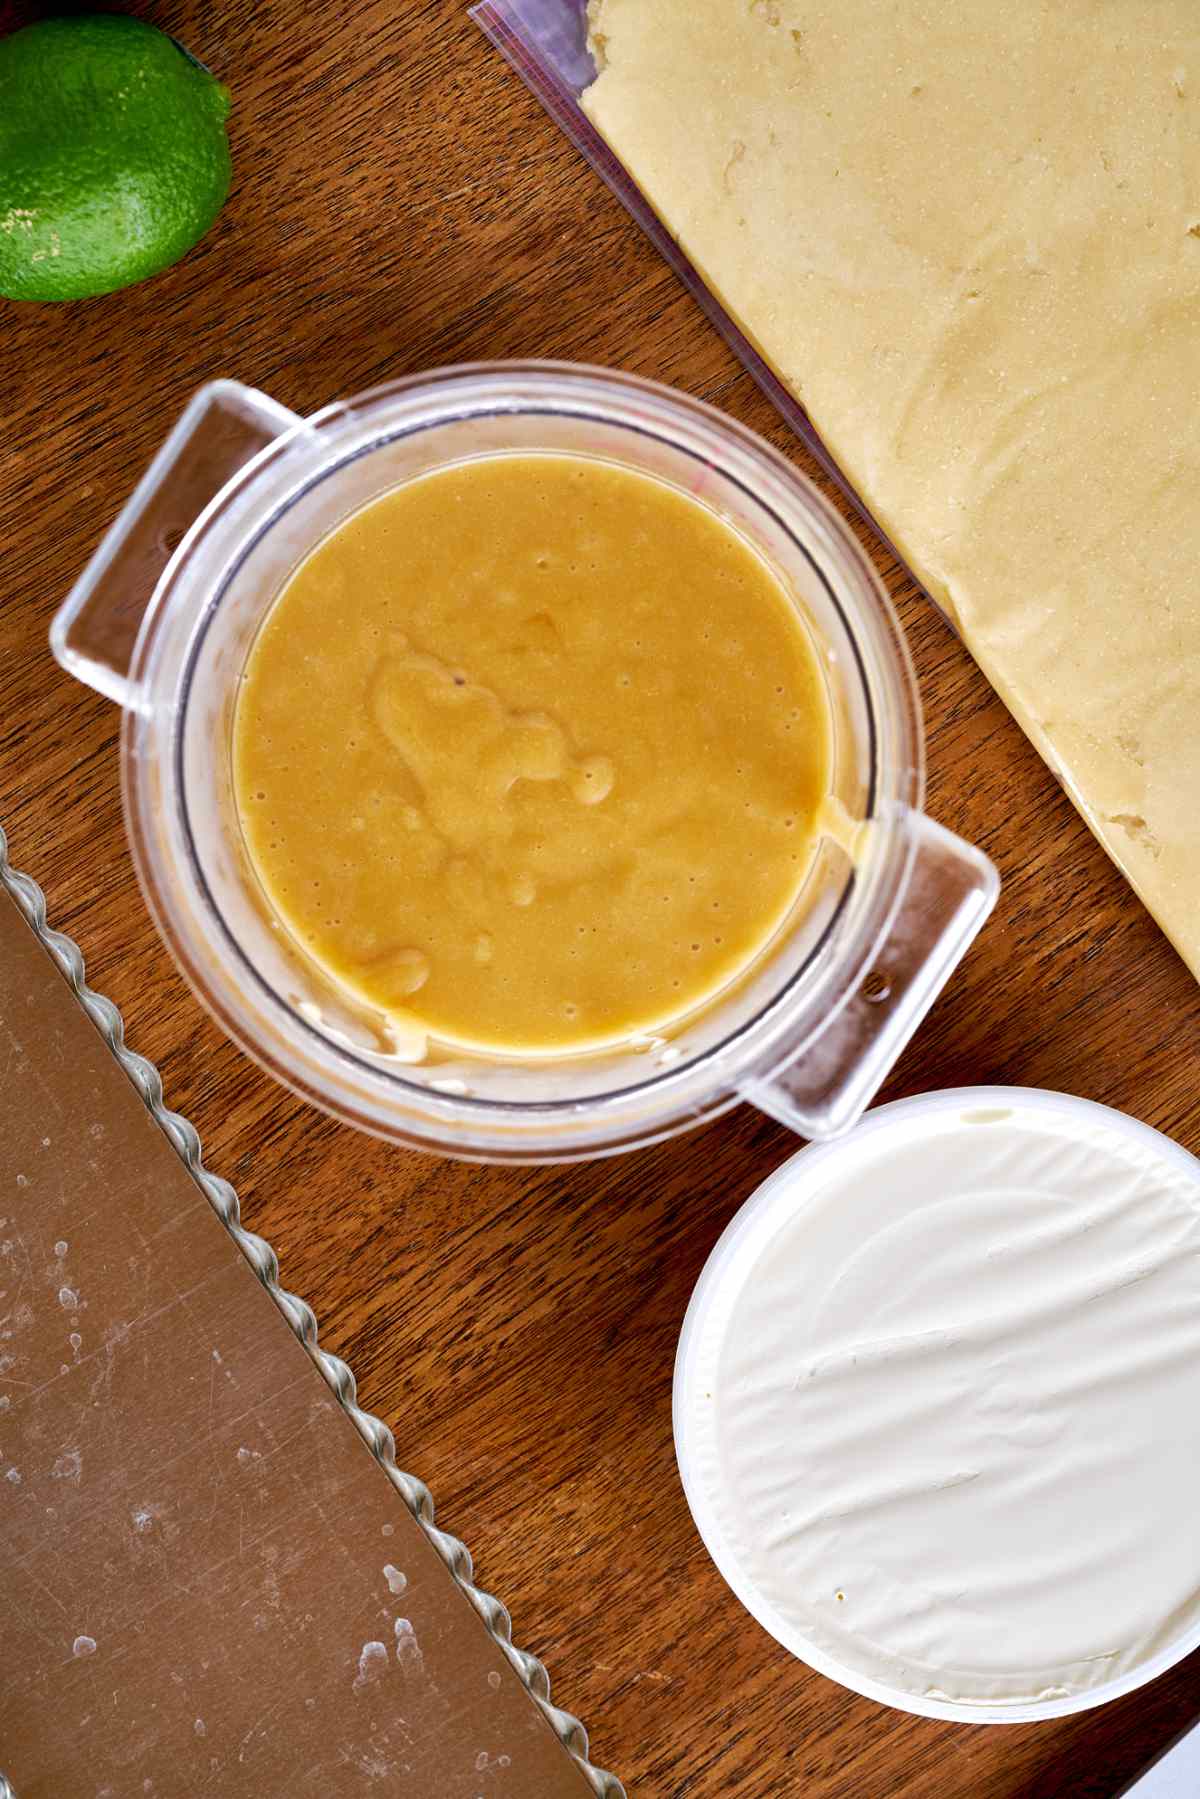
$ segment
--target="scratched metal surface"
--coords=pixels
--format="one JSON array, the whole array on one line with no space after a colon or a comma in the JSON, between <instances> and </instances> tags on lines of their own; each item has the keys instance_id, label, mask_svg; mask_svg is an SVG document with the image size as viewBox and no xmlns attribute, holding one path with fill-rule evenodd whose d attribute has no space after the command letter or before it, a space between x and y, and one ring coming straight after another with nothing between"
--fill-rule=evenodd
<instances>
[{"instance_id":1,"label":"scratched metal surface","mask_svg":"<svg viewBox=\"0 0 1200 1799\"><path fill-rule=\"evenodd\" d=\"M355 1406L350 1370L318 1350L310 1310L278 1287L271 1249L239 1229L233 1190L201 1168L194 1131L163 1108L155 1070L123 1048L116 1011L85 987L78 949L46 928L37 886L8 869L0 831L0 1550L5 1604L0 1607L0 1760L20 1799L364 1792L384 1781L391 1792L444 1798L575 1799L622 1789L588 1762L582 1727L550 1705L544 1669L510 1643L504 1607L472 1587L466 1550L435 1527L426 1489L395 1467L389 1432Z\"/></svg>"}]
</instances>

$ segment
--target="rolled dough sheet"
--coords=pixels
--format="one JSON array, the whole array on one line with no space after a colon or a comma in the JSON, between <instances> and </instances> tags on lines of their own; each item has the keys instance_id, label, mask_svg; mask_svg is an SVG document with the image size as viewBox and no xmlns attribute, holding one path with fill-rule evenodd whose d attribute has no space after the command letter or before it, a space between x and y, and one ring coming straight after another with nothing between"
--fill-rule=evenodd
<instances>
[{"instance_id":1,"label":"rolled dough sheet","mask_svg":"<svg viewBox=\"0 0 1200 1799\"><path fill-rule=\"evenodd\" d=\"M1192 0L743 0L591 0L592 43L601 71L582 104L737 322L796 393L843 470L959 629L992 682L1198 977L1200 973L1200 5Z\"/></svg>"}]
</instances>

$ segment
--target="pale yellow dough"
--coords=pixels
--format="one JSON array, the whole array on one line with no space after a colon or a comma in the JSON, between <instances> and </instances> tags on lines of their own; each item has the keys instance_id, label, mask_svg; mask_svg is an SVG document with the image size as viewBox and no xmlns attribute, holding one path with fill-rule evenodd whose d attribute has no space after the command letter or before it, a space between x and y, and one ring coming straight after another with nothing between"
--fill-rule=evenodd
<instances>
[{"instance_id":1,"label":"pale yellow dough","mask_svg":"<svg viewBox=\"0 0 1200 1799\"><path fill-rule=\"evenodd\" d=\"M603 70L583 100L587 111L738 321L799 396L833 455L965 637L980 664L1194 971L1200 976L1200 5L1197 0L596 0L592 0L593 43Z\"/></svg>"}]
</instances>

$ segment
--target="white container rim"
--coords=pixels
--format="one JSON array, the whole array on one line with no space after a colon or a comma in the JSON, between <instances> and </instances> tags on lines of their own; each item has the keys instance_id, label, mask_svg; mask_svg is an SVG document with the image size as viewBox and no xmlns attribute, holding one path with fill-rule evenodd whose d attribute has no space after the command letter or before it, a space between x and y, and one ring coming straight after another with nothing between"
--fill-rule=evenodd
<instances>
[{"instance_id":1,"label":"white container rim","mask_svg":"<svg viewBox=\"0 0 1200 1799\"><path fill-rule=\"evenodd\" d=\"M746 1610L792 1655L847 1689L883 1705L925 1717L960 1723L1013 1724L1051 1720L1092 1709L1143 1687L1200 1646L1200 1616L1173 1642L1121 1677L1074 1696L1011 1704L933 1699L891 1686L854 1671L814 1644L781 1615L746 1576L729 1547L692 1459L689 1395L695 1352L710 1310L729 1281L777 1227L783 1193L791 1192L798 1207L832 1160L853 1158L866 1142L921 1120L972 1111L1056 1113L1107 1128L1155 1155L1200 1188L1200 1160L1155 1128L1101 1103L1050 1090L1012 1086L968 1086L931 1092L876 1107L843 1139L807 1146L783 1162L739 1208L712 1249L694 1288L680 1332L673 1381L673 1431L679 1473L693 1521L716 1568Z\"/></svg>"}]
</instances>

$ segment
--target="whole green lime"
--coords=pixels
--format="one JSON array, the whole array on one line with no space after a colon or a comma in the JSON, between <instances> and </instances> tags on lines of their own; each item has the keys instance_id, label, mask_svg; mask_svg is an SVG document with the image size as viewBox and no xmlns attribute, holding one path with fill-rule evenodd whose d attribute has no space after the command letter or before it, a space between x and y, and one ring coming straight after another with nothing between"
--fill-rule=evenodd
<instances>
[{"instance_id":1,"label":"whole green lime","mask_svg":"<svg viewBox=\"0 0 1200 1799\"><path fill-rule=\"evenodd\" d=\"M224 201L230 181L230 157L224 122L229 110L229 92L166 35L141 21L113 13L47 19L0 39L0 294L17 300L56 301L96 296L133 284L177 262L212 225Z\"/></svg>"}]
</instances>

